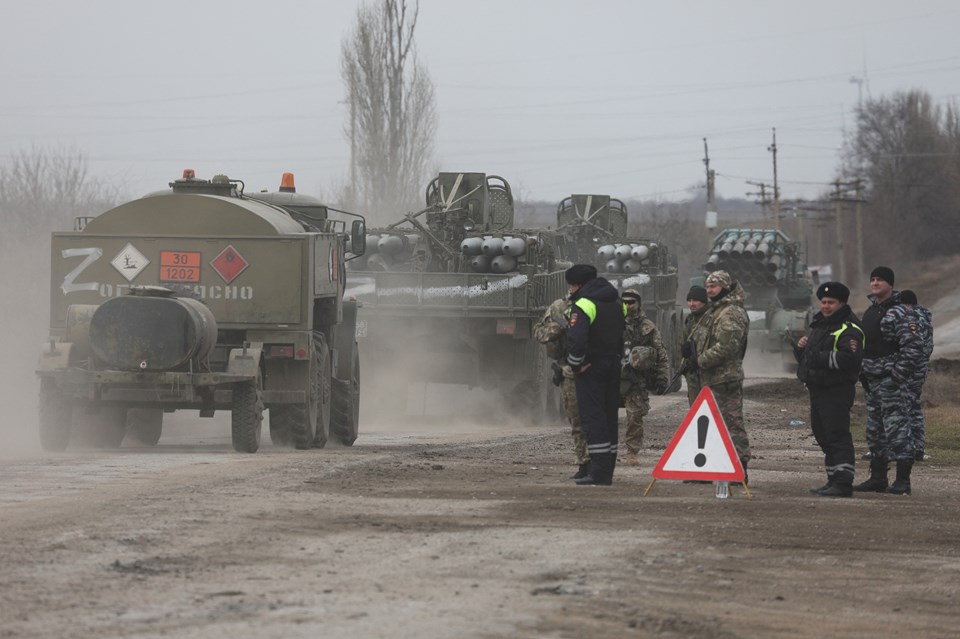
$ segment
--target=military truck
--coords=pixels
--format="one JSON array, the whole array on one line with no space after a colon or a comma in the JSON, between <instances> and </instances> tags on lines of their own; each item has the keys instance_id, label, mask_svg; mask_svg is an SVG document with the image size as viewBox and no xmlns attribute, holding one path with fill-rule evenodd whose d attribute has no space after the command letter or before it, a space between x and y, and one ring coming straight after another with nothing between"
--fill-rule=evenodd
<instances>
[{"instance_id":1,"label":"military truck","mask_svg":"<svg viewBox=\"0 0 960 639\"><path fill-rule=\"evenodd\" d=\"M180 409L198 410L200 417L212 417L217 410L231 411L231 440L235 451L253 453L260 447L263 412L268 409L271 439L297 448L324 447L329 435L350 446L358 434L360 383L359 355L355 336L356 302L344 301L344 253L363 254L366 222L357 215L347 234L346 221L329 219L327 208L315 198L296 193L292 175L285 173L280 192L245 195L243 182L220 175L204 181L188 169L169 188L126 203L91 218L78 218L73 232L57 232L52 235L50 338L41 348L37 370L40 377L39 430L41 445L48 450L65 450L80 422L91 426L95 445L117 447L126 435L145 445L155 445L161 436L164 414Z\"/></svg>"},{"instance_id":2,"label":"military truck","mask_svg":"<svg viewBox=\"0 0 960 639\"><path fill-rule=\"evenodd\" d=\"M505 412L536 416L556 411L555 387L549 383L550 369L542 347L532 338L532 327L553 300L567 293L563 272L570 264L558 258L558 234L544 229L514 229L513 195L509 183L496 174L444 172L430 182L426 190L426 207L387 226L368 230L366 256L350 261L347 292L361 303L359 338L372 369L382 374L377 384L379 400L394 403L392 410L404 410L408 382L452 383L498 391L506 401Z\"/></svg>"},{"instance_id":3,"label":"military truck","mask_svg":"<svg viewBox=\"0 0 960 639\"><path fill-rule=\"evenodd\" d=\"M640 291L644 313L657 325L669 354L671 366L676 368L680 359L678 339L681 323L676 301L678 285L676 261L662 242L646 238L631 238L628 234L628 210L621 200L604 195L574 194L560 202L557 209L557 231L563 238L561 255L565 260L575 263L590 263L597 267L601 275L612 282L620 291L633 287Z\"/></svg>"},{"instance_id":4,"label":"military truck","mask_svg":"<svg viewBox=\"0 0 960 639\"><path fill-rule=\"evenodd\" d=\"M792 346L806 331L812 318L812 305L813 283L806 270L800 242L791 240L784 232L773 229L729 228L719 232L713 240L711 250L703 267L705 274L717 270L726 270L742 285L745 295L745 306L751 319L748 346L761 352L779 356L787 367L795 367L795 361L792 354ZM694 283L702 284L704 278L696 278Z\"/></svg>"}]
</instances>

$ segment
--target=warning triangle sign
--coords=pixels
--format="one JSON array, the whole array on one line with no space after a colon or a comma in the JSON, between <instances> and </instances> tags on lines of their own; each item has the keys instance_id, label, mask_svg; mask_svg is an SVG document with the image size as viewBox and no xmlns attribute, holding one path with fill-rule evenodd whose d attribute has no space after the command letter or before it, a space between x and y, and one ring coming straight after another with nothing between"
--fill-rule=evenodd
<instances>
[{"instance_id":1,"label":"warning triangle sign","mask_svg":"<svg viewBox=\"0 0 960 639\"><path fill-rule=\"evenodd\" d=\"M652 472L654 479L663 479L719 481L743 481L745 474L710 387L704 386Z\"/></svg>"}]
</instances>

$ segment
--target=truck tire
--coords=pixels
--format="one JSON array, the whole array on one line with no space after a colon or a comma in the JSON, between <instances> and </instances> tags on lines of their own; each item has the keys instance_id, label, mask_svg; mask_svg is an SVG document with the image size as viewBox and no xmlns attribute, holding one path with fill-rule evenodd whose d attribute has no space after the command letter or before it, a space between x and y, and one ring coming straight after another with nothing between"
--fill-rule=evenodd
<instances>
[{"instance_id":1,"label":"truck tire","mask_svg":"<svg viewBox=\"0 0 960 639\"><path fill-rule=\"evenodd\" d=\"M272 443L276 446L282 446L286 447L292 445L288 406L274 406L269 409L269 430Z\"/></svg>"},{"instance_id":2,"label":"truck tire","mask_svg":"<svg viewBox=\"0 0 960 639\"><path fill-rule=\"evenodd\" d=\"M263 415L262 382L259 373L255 380L237 383L233 384L231 419L231 435L233 448L238 452L255 453L259 447L261 439L261 431Z\"/></svg>"},{"instance_id":3,"label":"truck tire","mask_svg":"<svg viewBox=\"0 0 960 639\"><path fill-rule=\"evenodd\" d=\"M163 418L163 409L131 408L126 411L127 432L132 441L143 446L156 446L162 434Z\"/></svg>"},{"instance_id":4,"label":"truck tire","mask_svg":"<svg viewBox=\"0 0 960 639\"><path fill-rule=\"evenodd\" d=\"M312 447L321 428L320 418L322 399L322 373L324 362L329 362L329 353L325 344L315 342L313 358L308 369L307 398L304 404L289 405L282 407L289 429L291 441L297 449L307 449Z\"/></svg>"},{"instance_id":5,"label":"truck tire","mask_svg":"<svg viewBox=\"0 0 960 639\"><path fill-rule=\"evenodd\" d=\"M339 443L345 446L352 446L359 434L360 386L360 364L358 350L355 344L354 351L353 372L350 380L335 380L332 414L331 429L332 433Z\"/></svg>"},{"instance_id":6,"label":"truck tire","mask_svg":"<svg viewBox=\"0 0 960 639\"><path fill-rule=\"evenodd\" d=\"M316 369L317 373L315 380L318 384L318 408L315 434L313 440L313 446L317 448L324 448L329 438L331 426L332 401L332 360L329 349L325 342L319 342L318 353L319 358Z\"/></svg>"},{"instance_id":7,"label":"truck tire","mask_svg":"<svg viewBox=\"0 0 960 639\"><path fill-rule=\"evenodd\" d=\"M96 448L105 449L115 449L120 447L127 430L127 418L126 409L111 406L107 407L101 406L97 412L88 415L91 429L90 436L92 445Z\"/></svg>"},{"instance_id":8,"label":"truck tire","mask_svg":"<svg viewBox=\"0 0 960 639\"><path fill-rule=\"evenodd\" d=\"M39 397L39 437L42 449L46 451L61 452L67 448L70 442L72 415L72 409L62 398L56 385L52 380L42 379Z\"/></svg>"}]
</instances>

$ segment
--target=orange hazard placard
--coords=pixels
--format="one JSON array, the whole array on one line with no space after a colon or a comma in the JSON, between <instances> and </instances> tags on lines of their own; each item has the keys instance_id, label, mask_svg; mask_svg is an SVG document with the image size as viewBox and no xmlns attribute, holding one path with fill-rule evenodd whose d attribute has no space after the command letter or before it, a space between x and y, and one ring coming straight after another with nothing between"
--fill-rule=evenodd
<instances>
[{"instance_id":1,"label":"orange hazard placard","mask_svg":"<svg viewBox=\"0 0 960 639\"><path fill-rule=\"evenodd\" d=\"M703 387L652 473L655 479L723 481L743 482L745 474L713 394L709 387Z\"/></svg>"},{"instance_id":2,"label":"orange hazard placard","mask_svg":"<svg viewBox=\"0 0 960 639\"><path fill-rule=\"evenodd\" d=\"M160 281L171 282L200 282L201 252L166 251L160 251Z\"/></svg>"}]
</instances>

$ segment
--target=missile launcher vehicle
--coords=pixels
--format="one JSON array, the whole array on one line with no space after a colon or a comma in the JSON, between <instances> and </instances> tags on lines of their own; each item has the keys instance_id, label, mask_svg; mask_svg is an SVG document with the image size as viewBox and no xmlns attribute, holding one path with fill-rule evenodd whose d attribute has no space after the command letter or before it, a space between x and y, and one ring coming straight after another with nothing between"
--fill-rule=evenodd
<instances>
[{"instance_id":1,"label":"missile launcher vehicle","mask_svg":"<svg viewBox=\"0 0 960 639\"><path fill-rule=\"evenodd\" d=\"M557 231L562 237L560 256L569 262L594 264L601 275L610 281L621 291L630 288L639 289L642 299L642 307L647 317L657 325L669 354L672 368L679 365L679 340L681 321L676 302L678 283L676 261L663 243L649 239L628 237L628 210L621 200L605 195L578 194L565 198L557 207Z\"/></svg>"},{"instance_id":2,"label":"missile launcher vehicle","mask_svg":"<svg viewBox=\"0 0 960 639\"><path fill-rule=\"evenodd\" d=\"M376 385L379 403L395 411L405 409L408 382L452 383L500 392L512 414L534 417L556 413L557 400L543 348L532 337L532 327L552 301L568 293L563 272L570 264L559 257L558 235L550 230L514 229L513 195L509 183L501 177L482 173L444 172L430 182L426 190L426 208L385 227L368 229L366 255L348 260L347 295L361 302L358 336L371 371L382 374Z\"/></svg>"},{"instance_id":3,"label":"missile launcher vehicle","mask_svg":"<svg viewBox=\"0 0 960 639\"><path fill-rule=\"evenodd\" d=\"M805 334L812 318L813 308L812 303L813 283L806 271L800 242L794 241L781 231L770 229L743 229L732 228L723 230L714 238L712 248L703 267L705 274L718 270L725 270L742 285L745 295L745 306L751 319L748 346L761 352L779 355L789 369L795 367L791 346ZM702 284L703 278L695 278L695 283Z\"/></svg>"},{"instance_id":4,"label":"missile launcher vehicle","mask_svg":"<svg viewBox=\"0 0 960 639\"><path fill-rule=\"evenodd\" d=\"M162 433L164 414L179 409L198 409L200 417L210 417L218 410L231 411L231 440L236 451L252 453L260 447L263 412L268 409L272 441L304 448L324 446L330 436L349 446L357 438L359 413L359 356L355 337L356 303L343 300L345 253L363 254L366 233L363 218L353 221L348 234L346 221L329 219L327 208L314 198L296 193L291 174L285 174L280 192L245 195L242 182L219 175L204 181L189 170L167 189L121 205L92 218L78 218L73 232L57 232L52 235L50 338L41 348L37 370L41 383L39 411L40 441L46 450L63 450L69 445L80 422L90 424L95 445L117 447L126 436L146 445L156 444Z\"/></svg>"}]
</instances>

